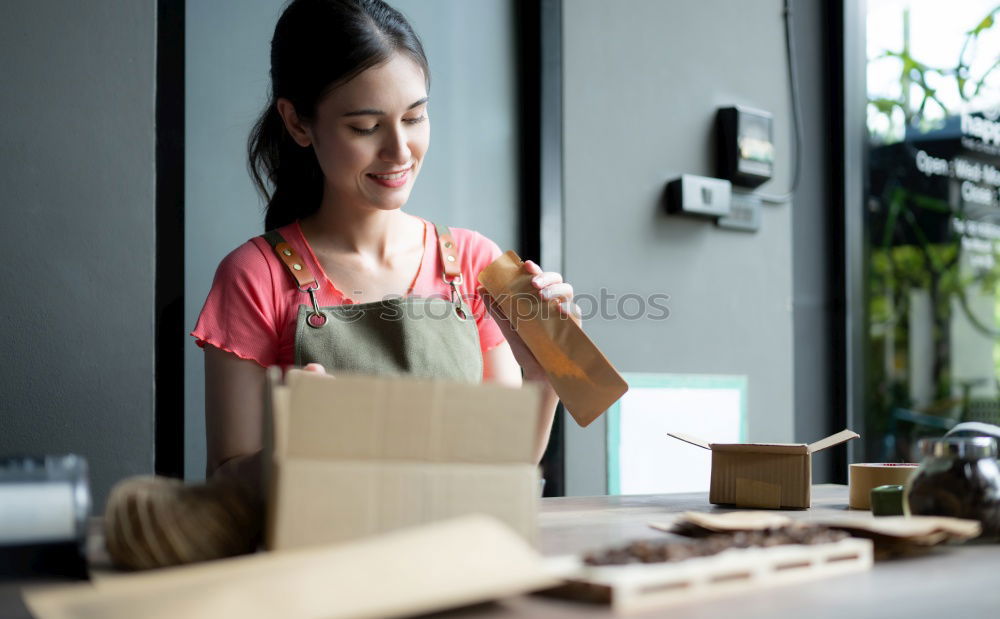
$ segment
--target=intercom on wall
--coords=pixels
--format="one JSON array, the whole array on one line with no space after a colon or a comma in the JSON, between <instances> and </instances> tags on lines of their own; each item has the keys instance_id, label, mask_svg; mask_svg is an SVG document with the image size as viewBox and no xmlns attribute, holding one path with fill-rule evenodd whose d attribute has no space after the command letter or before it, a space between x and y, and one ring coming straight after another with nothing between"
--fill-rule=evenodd
<instances>
[{"instance_id":1,"label":"intercom on wall","mask_svg":"<svg viewBox=\"0 0 1000 619\"><path fill-rule=\"evenodd\" d=\"M672 181L667 185L666 207L668 212L716 218L728 216L730 211L731 185L729 181L715 178L705 177L689 174L684 174L679 178Z\"/></svg>"},{"instance_id":2,"label":"intercom on wall","mask_svg":"<svg viewBox=\"0 0 1000 619\"><path fill-rule=\"evenodd\" d=\"M732 106L717 109L715 124L717 178L685 174L667 184L666 206L668 213L693 215L714 219L717 225L723 228L747 232L755 232L761 228L761 196L746 191L739 193L734 188L752 189L771 179L774 171L775 155L773 136L773 116L767 112L743 106Z\"/></svg>"},{"instance_id":3,"label":"intercom on wall","mask_svg":"<svg viewBox=\"0 0 1000 619\"><path fill-rule=\"evenodd\" d=\"M732 181L732 185L754 188L772 178L774 166L773 119L771 113L742 106L733 106L719 109L716 116L717 164L719 177Z\"/></svg>"}]
</instances>

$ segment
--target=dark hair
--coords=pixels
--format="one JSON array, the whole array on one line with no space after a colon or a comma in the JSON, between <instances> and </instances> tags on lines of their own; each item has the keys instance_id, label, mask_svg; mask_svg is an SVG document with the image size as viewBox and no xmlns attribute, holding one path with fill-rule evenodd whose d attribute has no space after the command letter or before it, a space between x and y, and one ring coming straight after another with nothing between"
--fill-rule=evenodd
<instances>
[{"instance_id":1,"label":"dark hair","mask_svg":"<svg viewBox=\"0 0 1000 619\"><path fill-rule=\"evenodd\" d=\"M299 146L288 133L276 108L276 101L282 97L291 101L299 117L309 121L315 117L316 106L331 89L348 81L367 69L387 61L396 52L404 53L420 65L429 84L429 66L419 39L403 15L381 0L293 0L284 10L277 23L271 43L271 92L267 106L253 127L248 142L249 169L255 185L266 201L265 230L272 230L312 214L319 208L323 189L323 175L312 148Z\"/></svg>"}]
</instances>

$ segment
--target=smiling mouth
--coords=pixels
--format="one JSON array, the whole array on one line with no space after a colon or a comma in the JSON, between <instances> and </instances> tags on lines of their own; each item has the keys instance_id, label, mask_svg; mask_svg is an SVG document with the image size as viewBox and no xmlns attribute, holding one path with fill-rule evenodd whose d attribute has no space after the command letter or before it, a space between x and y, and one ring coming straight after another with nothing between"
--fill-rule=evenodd
<instances>
[{"instance_id":1,"label":"smiling mouth","mask_svg":"<svg viewBox=\"0 0 1000 619\"><path fill-rule=\"evenodd\" d=\"M386 180L388 181L397 180L404 177L412 168L412 166L405 169L396 172L384 174L369 174L370 177L380 180Z\"/></svg>"}]
</instances>

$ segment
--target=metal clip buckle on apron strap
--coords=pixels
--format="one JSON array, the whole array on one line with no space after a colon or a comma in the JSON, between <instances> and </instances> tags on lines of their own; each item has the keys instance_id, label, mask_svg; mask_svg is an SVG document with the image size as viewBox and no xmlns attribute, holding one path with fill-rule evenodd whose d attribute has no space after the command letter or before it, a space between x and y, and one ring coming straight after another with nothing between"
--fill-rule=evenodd
<instances>
[{"instance_id":1,"label":"metal clip buckle on apron strap","mask_svg":"<svg viewBox=\"0 0 1000 619\"><path fill-rule=\"evenodd\" d=\"M269 242L292 276L296 281L298 289L309 294L313 310L307 318L307 322L311 327L318 328L326 324L327 318L321 311L318 305L315 292L320 289L320 284L302 258L280 234L275 231L269 231L264 234L265 239Z\"/></svg>"},{"instance_id":2,"label":"metal clip buckle on apron strap","mask_svg":"<svg viewBox=\"0 0 1000 619\"><path fill-rule=\"evenodd\" d=\"M309 294L313 310L306 319L310 327L319 328L326 324L327 318L319 308L315 294L320 288L319 282L299 255L277 231L268 231L263 236L271 245L297 283L298 289ZM464 321L468 316L463 305L463 301L457 287L463 282L457 245L447 227L435 224L443 267L442 277L444 282L451 287L451 300L455 308L456 315Z\"/></svg>"},{"instance_id":3,"label":"metal clip buckle on apron strap","mask_svg":"<svg viewBox=\"0 0 1000 619\"><path fill-rule=\"evenodd\" d=\"M462 284L463 280L457 246L448 228L441 225L435 224L443 267L442 277L444 282L450 286L451 292L451 300L455 308L455 312L460 319L464 320L468 317L463 306L463 301L457 287Z\"/></svg>"}]
</instances>

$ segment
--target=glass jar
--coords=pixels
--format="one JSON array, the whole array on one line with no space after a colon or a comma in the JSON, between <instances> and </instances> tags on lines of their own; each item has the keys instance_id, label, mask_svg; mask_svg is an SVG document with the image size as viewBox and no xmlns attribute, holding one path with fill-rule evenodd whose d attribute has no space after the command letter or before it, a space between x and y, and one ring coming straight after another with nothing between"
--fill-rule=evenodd
<instances>
[{"instance_id":1,"label":"glass jar","mask_svg":"<svg viewBox=\"0 0 1000 619\"><path fill-rule=\"evenodd\" d=\"M948 437L921 440L919 445L923 458L919 467L907 486L907 499L910 511L913 515L935 515L977 520L981 522L983 531L980 540L1000 540L1000 468L997 461L997 441L990 437Z\"/></svg>"}]
</instances>

